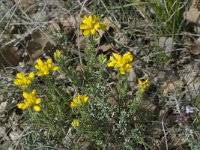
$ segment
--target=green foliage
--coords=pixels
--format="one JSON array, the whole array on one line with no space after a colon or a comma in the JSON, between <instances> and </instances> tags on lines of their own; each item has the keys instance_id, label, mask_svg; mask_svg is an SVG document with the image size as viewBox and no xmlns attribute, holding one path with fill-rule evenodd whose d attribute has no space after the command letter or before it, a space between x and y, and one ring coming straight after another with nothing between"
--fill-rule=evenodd
<instances>
[{"instance_id":1,"label":"green foliage","mask_svg":"<svg viewBox=\"0 0 200 150\"><path fill-rule=\"evenodd\" d=\"M157 47L155 51L154 49L155 53L155 54L152 59L153 61L156 65L157 67L158 65L158 68L162 69L163 67L166 63L168 59L168 58L165 52L164 53L165 50L163 48Z\"/></svg>"},{"instance_id":2,"label":"green foliage","mask_svg":"<svg viewBox=\"0 0 200 150\"><path fill-rule=\"evenodd\" d=\"M180 0L168 0L164 1L156 0L150 0L152 1L138 2L134 2L122 5L122 6L115 7L115 9L130 7L136 7L148 20L154 27L158 29L158 32L161 32L160 31L165 34L172 35L179 33L183 27L182 11L184 7L186 7L187 2L184 2ZM146 7L147 9L148 7L150 12L149 14L142 10Z\"/></svg>"},{"instance_id":3,"label":"green foliage","mask_svg":"<svg viewBox=\"0 0 200 150\"><path fill-rule=\"evenodd\" d=\"M161 2L162 1L157 0L153 0L151 3L151 7L155 12L155 17L157 25L159 25L160 26L162 31L167 34L172 34L172 35L176 34L180 32L183 26L182 11L185 6L186 8L186 2L179 0L173 1L175 0L169 0Z\"/></svg>"},{"instance_id":4,"label":"green foliage","mask_svg":"<svg viewBox=\"0 0 200 150\"><path fill-rule=\"evenodd\" d=\"M93 36L90 36L88 43L88 48L85 50L86 56L79 72L72 70L77 64L66 60L68 59L64 56L58 57L61 59L55 59L55 65L60 67L59 72L54 72L48 75L34 78L34 81L29 88L38 91L38 96L42 99L41 106L41 111L37 112L33 111L33 109L28 109L27 119L27 123L32 124L32 129L34 130L41 129L41 133L34 134L32 135L33 143L37 143L39 138L41 142L47 138L50 146L54 146L58 148L67 148L68 146L63 143L67 132L70 131L73 136L72 140L83 136L85 140L96 144L98 148L107 149L111 147L118 149L123 149L124 147L127 149L136 149L139 147L145 147L145 141L143 136L145 121L136 122L142 113L136 110L140 108L139 104L142 99L144 91L139 90L135 97L128 97L128 83L126 75L122 75L120 71L116 72L116 81L112 83L108 77L108 72L106 68L107 62L106 57L102 55L97 56L97 51L95 51L95 42ZM89 98L88 102L82 103L82 104L74 100L74 99L78 93L85 95ZM130 107L133 102L137 100L137 108ZM71 124L74 119L78 119L79 123L71 126ZM61 82L57 79L60 75L64 75L65 77ZM117 95L113 95L112 91L113 86L117 90ZM72 101L76 102L75 108L70 107ZM114 98L115 104L108 100L112 98ZM145 90L150 85L148 84L142 89Z\"/></svg>"},{"instance_id":5,"label":"green foliage","mask_svg":"<svg viewBox=\"0 0 200 150\"><path fill-rule=\"evenodd\" d=\"M96 49L97 43L93 35L88 36L90 37L86 37L86 47L82 56L79 52L75 53L69 52L67 56L63 56L54 60L54 64L59 67L59 71L53 72L46 76L36 76L28 91L36 89L39 97L42 99L41 106L41 111L37 112L30 108L26 110L24 126L31 126L32 133L23 141L26 146L35 148L39 146L42 149L81 149L83 142L89 142L99 149L128 149L132 150L151 149L147 139L155 133L148 133L150 129L155 122L159 122L159 117L163 117L162 121L169 121L167 117L160 115L155 117L155 112L152 112L143 106L143 102L146 97L146 89L149 88L149 80L147 85L141 86L143 81L138 82L138 87L134 88L135 91L131 94L127 74L121 74L119 70L119 65L125 63L121 60L118 64L118 68L114 66L115 70L108 68L108 61L106 56L98 53ZM122 13L126 15L128 7L135 6L139 9L145 6L150 7L153 11L154 16L145 14L148 19L156 28L158 32L173 35L180 31L181 14L180 11L184 4L180 1L174 1L170 0L163 4L159 1L153 1L147 6L148 2L126 4L124 1L120 6L112 7L112 9L120 9L125 7ZM158 47L153 49L156 53L152 59L159 66L158 69L163 68L167 59L163 49ZM190 131L198 130L200 125L199 111L200 107L200 100L198 97L193 104L198 110L194 117L194 128L189 126ZM166 139L177 131L169 131L168 124L158 129L162 133L158 136L163 136L164 130L171 132L167 135ZM78 95L84 95L90 99L86 102L77 100ZM174 122L170 121L173 130L176 129L186 132L185 125L181 128L174 126ZM189 143L193 149L199 147L198 140ZM65 41L72 42L63 35L62 39L57 39L58 43ZM76 100L76 107L72 108L71 104ZM79 121L74 126L72 123L75 119ZM190 137L194 133L183 133ZM37 72L32 67L32 72ZM161 108L154 108L159 110ZM164 105L164 103L159 105Z\"/></svg>"},{"instance_id":6,"label":"green foliage","mask_svg":"<svg viewBox=\"0 0 200 150\"><path fill-rule=\"evenodd\" d=\"M194 121L193 122L196 129L199 130L200 126L200 97L198 97L194 100L193 104L196 109L196 112L194 117Z\"/></svg>"},{"instance_id":7,"label":"green foliage","mask_svg":"<svg viewBox=\"0 0 200 150\"><path fill-rule=\"evenodd\" d=\"M190 146L191 150L196 150L200 149L200 139L199 138L195 140L191 143L190 142Z\"/></svg>"},{"instance_id":8,"label":"green foliage","mask_svg":"<svg viewBox=\"0 0 200 150\"><path fill-rule=\"evenodd\" d=\"M88 141L96 143L99 148L108 149L109 147L122 148L126 147L127 149L131 149L135 148L139 145L144 145L144 139L140 135L142 131L140 128L135 129L135 127L133 118L134 114L131 108L129 108L130 102L131 100L127 98L127 78L119 73L117 76L117 81L116 85L118 94L115 100L116 104L112 105L109 100L113 95L110 90L109 81L105 75L106 62L105 58L102 54L95 60L96 53L93 49L93 38L90 38L91 47L87 49L87 55L88 61L87 65L83 69L83 74L85 75L83 78L84 82L79 82L79 85L74 85L79 87L81 92L89 96L89 104L78 109L73 112L80 118L80 126L77 131L80 135L84 135ZM93 64L97 65L94 68Z\"/></svg>"}]
</instances>

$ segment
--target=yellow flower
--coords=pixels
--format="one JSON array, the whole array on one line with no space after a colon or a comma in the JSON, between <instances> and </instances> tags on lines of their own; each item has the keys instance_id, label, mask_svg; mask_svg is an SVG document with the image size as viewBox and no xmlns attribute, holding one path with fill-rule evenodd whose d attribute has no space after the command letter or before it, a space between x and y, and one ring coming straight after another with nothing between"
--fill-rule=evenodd
<instances>
[{"instance_id":1,"label":"yellow flower","mask_svg":"<svg viewBox=\"0 0 200 150\"><path fill-rule=\"evenodd\" d=\"M140 86L140 90L143 92L149 87L149 80L147 79L144 81L143 81L139 79L138 78L138 82Z\"/></svg>"},{"instance_id":2,"label":"yellow flower","mask_svg":"<svg viewBox=\"0 0 200 150\"><path fill-rule=\"evenodd\" d=\"M83 30L83 35L91 35L89 34L95 35L98 29L100 29L104 30L106 28L106 24L104 23L100 23L99 21L99 17L98 17L95 15L91 16L93 15L89 16L84 16L84 20L83 18L82 23L80 26L80 29Z\"/></svg>"},{"instance_id":3,"label":"yellow flower","mask_svg":"<svg viewBox=\"0 0 200 150\"><path fill-rule=\"evenodd\" d=\"M58 70L60 68L57 66L53 65L52 60L51 58L48 59L46 59L48 60L43 62L41 59L37 59L36 63L37 62L37 64L35 66L35 68L39 70L37 73L38 76L44 76L49 74L54 71Z\"/></svg>"},{"instance_id":4,"label":"yellow flower","mask_svg":"<svg viewBox=\"0 0 200 150\"><path fill-rule=\"evenodd\" d=\"M28 75L27 75L23 73L17 73L16 77L18 78L14 80L14 84L18 86L24 90L29 87L27 86L30 85L32 82L35 76L33 72L32 72Z\"/></svg>"},{"instance_id":5,"label":"yellow flower","mask_svg":"<svg viewBox=\"0 0 200 150\"><path fill-rule=\"evenodd\" d=\"M74 119L71 124L74 128L80 127L79 126L79 120L78 119Z\"/></svg>"},{"instance_id":6,"label":"yellow flower","mask_svg":"<svg viewBox=\"0 0 200 150\"><path fill-rule=\"evenodd\" d=\"M77 94L79 95L75 98L73 100L71 103L71 108L75 108L83 104L88 102L89 98L88 96Z\"/></svg>"},{"instance_id":7,"label":"yellow flower","mask_svg":"<svg viewBox=\"0 0 200 150\"><path fill-rule=\"evenodd\" d=\"M60 60L63 56L63 54L61 50L56 50L54 53L54 59L56 60Z\"/></svg>"},{"instance_id":8,"label":"yellow flower","mask_svg":"<svg viewBox=\"0 0 200 150\"><path fill-rule=\"evenodd\" d=\"M110 56L110 62L106 65L109 67L115 67L117 70L118 68L121 74L125 74L127 72L133 71L131 70L133 69L131 63L133 60L133 55L129 52L128 52L126 53L122 56L116 53L113 53L113 56Z\"/></svg>"},{"instance_id":9,"label":"yellow flower","mask_svg":"<svg viewBox=\"0 0 200 150\"><path fill-rule=\"evenodd\" d=\"M42 103L41 102L41 98L37 98L37 95L36 90L33 90L31 93L23 92L23 97L25 98L23 102L21 103L19 103L17 104L18 108L22 109L26 109L31 106L33 106L34 110L36 111L40 111L41 109L41 108L38 104Z\"/></svg>"}]
</instances>

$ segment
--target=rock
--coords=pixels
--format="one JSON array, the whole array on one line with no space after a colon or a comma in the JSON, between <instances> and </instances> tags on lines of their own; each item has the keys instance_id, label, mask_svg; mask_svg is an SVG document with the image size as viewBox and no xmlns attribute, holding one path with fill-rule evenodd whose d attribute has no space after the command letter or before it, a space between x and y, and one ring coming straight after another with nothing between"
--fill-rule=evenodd
<instances>
[{"instance_id":1,"label":"rock","mask_svg":"<svg viewBox=\"0 0 200 150\"><path fill-rule=\"evenodd\" d=\"M3 102L3 98L4 98L2 94L0 92L0 103Z\"/></svg>"},{"instance_id":2,"label":"rock","mask_svg":"<svg viewBox=\"0 0 200 150\"><path fill-rule=\"evenodd\" d=\"M164 51L167 56L169 56L171 51L173 50L173 40L170 36L170 38L164 37L160 37L159 40L159 46L161 49L162 47Z\"/></svg>"},{"instance_id":3,"label":"rock","mask_svg":"<svg viewBox=\"0 0 200 150\"><path fill-rule=\"evenodd\" d=\"M200 78L199 74L200 70L200 62L196 61L198 62L194 62L189 64L184 67L185 69L180 72L181 76L185 81L187 85L187 87L189 91L191 98L194 99L198 96L199 96L200 92Z\"/></svg>"},{"instance_id":4,"label":"rock","mask_svg":"<svg viewBox=\"0 0 200 150\"><path fill-rule=\"evenodd\" d=\"M4 113L7 105L7 101L6 101L0 104L0 114Z\"/></svg>"},{"instance_id":5,"label":"rock","mask_svg":"<svg viewBox=\"0 0 200 150\"><path fill-rule=\"evenodd\" d=\"M20 134L17 132L13 131L9 134L9 138L10 137L12 141L15 141L20 138Z\"/></svg>"},{"instance_id":6,"label":"rock","mask_svg":"<svg viewBox=\"0 0 200 150\"><path fill-rule=\"evenodd\" d=\"M4 127L0 127L0 138L3 138L6 134L6 128Z\"/></svg>"}]
</instances>

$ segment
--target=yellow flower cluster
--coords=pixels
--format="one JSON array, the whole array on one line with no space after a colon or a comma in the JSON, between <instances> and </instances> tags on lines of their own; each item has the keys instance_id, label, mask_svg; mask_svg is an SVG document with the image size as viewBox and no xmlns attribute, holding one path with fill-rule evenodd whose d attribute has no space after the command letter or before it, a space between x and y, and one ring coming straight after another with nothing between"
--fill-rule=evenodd
<instances>
[{"instance_id":1,"label":"yellow flower cluster","mask_svg":"<svg viewBox=\"0 0 200 150\"><path fill-rule=\"evenodd\" d=\"M72 100L71 105L72 110L73 108L77 108L77 107L82 105L88 102L89 98L88 96L82 95L81 96L78 92L78 96ZM79 120L78 119L74 119L71 124L74 128L75 128L79 127Z\"/></svg>"},{"instance_id":2,"label":"yellow flower cluster","mask_svg":"<svg viewBox=\"0 0 200 150\"><path fill-rule=\"evenodd\" d=\"M44 76L49 74L54 71L58 70L60 68L57 66L53 65L52 60L50 57L49 59L46 59L48 60L43 62L41 59L39 59L36 61L37 63L35 66L35 68L39 70L37 73L38 76Z\"/></svg>"},{"instance_id":3,"label":"yellow flower cluster","mask_svg":"<svg viewBox=\"0 0 200 150\"><path fill-rule=\"evenodd\" d=\"M98 29L100 29L104 30L106 28L106 24L102 23L99 22L99 17L98 17L95 15L91 16L93 15L89 16L84 16L84 20L83 18L82 23L80 26L80 29L83 30L83 35L95 35Z\"/></svg>"},{"instance_id":4,"label":"yellow flower cluster","mask_svg":"<svg viewBox=\"0 0 200 150\"><path fill-rule=\"evenodd\" d=\"M144 81L143 81L139 79L138 78L138 82L140 86L140 90L143 92L149 87L149 80L147 79Z\"/></svg>"},{"instance_id":5,"label":"yellow flower cluster","mask_svg":"<svg viewBox=\"0 0 200 150\"><path fill-rule=\"evenodd\" d=\"M17 73L16 77L18 78L14 80L14 84L18 86L24 90L28 88L28 87L32 82L35 76L33 72L32 72L28 75L27 75L23 73Z\"/></svg>"},{"instance_id":6,"label":"yellow flower cluster","mask_svg":"<svg viewBox=\"0 0 200 150\"><path fill-rule=\"evenodd\" d=\"M126 72L128 72L132 71L133 68L132 67L131 63L133 60L133 55L129 52L126 53L122 56L116 53L113 53L113 56L110 56L110 62L106 65L109 67L114 67L118 69L119 69L120 73L122 74L126 74Z\"/></svg>"},{"instance_id":7,"label":"yellow flower cluster","mask_svg":"<svg viewBox=\"0 0 200 150\"><path fill-rule=\"evenodd\" d=\"M25 91L32 82L35 77L35 74L32 72L27 75L23 73L17 73L16 77L18 78L14 79L14 84L20 87L23 91L23 95L25 99L22 103L19 103L17 104L18 108L22 109L26 109L32 105L35 111L40 111L41 109L41 108L38 104L42 103L40 98L37 98L37 94L35 89L30 93L25 92ZM43 62L41 59L39 59L36 61L37 63L35 66L35 68L39 70L37 73L38 76L42 76L50 74L50 73L59 69L58 66L53 65L52 60L50 57L48 60Z\"/></svg>"},{"instance_id":8,"label":"yellow flower cluster","mask_svg":"<svg viewBox=\"0 0 200 150\"><path fill-rule=\"evenodd\" d=\"M61 50L56 50L54 53L54 59L56 60L60 60L63 56L63 54Z\"/></svg>"},{"instance_id":9,"label":"yellow flower cluster","mask_svg":"<svg viewBox=\"0 0 200 150\"><path fill-rule=\"evenodd\" d=\"M17 104L18 108L22 109L26 109L31 106L33 106L34 110L36 111L40 111L41 109L41 108L38 104L42 103L41 102L41 99L36 97L38 96L37 95L36 90L33 90L31 93L23 92L23 97L25 98L24 102Z\"/></svg>"},{"instance_id":10,"label":"yellow flower cluster","mask_svg":"<svg viewBox=\"0 0 200 150\"><path fill-rule=\"evenodd\" d=\"M78 119L74 119L71 124L74 128L80 127L79 126L79 120Z\"/></svg>"},{"instance_id":11,"label":"yellow flower cluster","mask_svg":"<svg viewBox=\"0 0 200 150\"><path fill-rule=\"evenodd\" d=\"M88 102L89 98L88 96L77 94L79 95L75 98L73 100L71 103L71 108L76 108L81 105Z\"/></svg>"}]
</instances>

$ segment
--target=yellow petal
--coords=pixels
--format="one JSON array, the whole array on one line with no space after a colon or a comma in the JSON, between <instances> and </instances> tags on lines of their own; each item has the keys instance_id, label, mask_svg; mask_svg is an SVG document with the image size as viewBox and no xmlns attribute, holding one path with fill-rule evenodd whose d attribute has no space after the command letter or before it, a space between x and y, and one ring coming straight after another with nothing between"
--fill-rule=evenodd
<instances>
[{"instance_id":1,"label":"yellow petal","mask_svg":"<svg viewBox=\"0 0 200 150\"><path fill-rule=\"evenodd\" d=\"M52 59L50 57L48 60L47 58L47 63L51 64L52 63Z\"/></svg>"},{"instance_id":2,"label":"yellow petal","mask_svg":"<svg viewBox=\"0 0 200 150\"><path fill-rule=\"evenodd\" d=\"M91 32L94 36L96 34L96 30L95 29L91 29Z\"/></svg>"},{"instance_id":3,"label":"yellow petal","mask_svg":"<svg viewBox=\"0 0 200 150\"><path fill-rule=\"evenodd\" d=\"M21 109L23 107L24 103L20 103L16 105L19 106L17 107Z\"/></svg>"},{"instance_id":4,"label":"yellow petal","mask_svg":"<svg viewBox=\"0 0 200 150\"><path fill-rule=\"evenodd\" d=\"M79 120L78 119L74 119L71 124L74 128L77 128L79 125Z\"/></svg>"},{"instance_id":5,"label":"yellow petal","mask_svg":"<svg viewBox=\"0 0 200 150\"><path fill-rule=\"evenodd\" d=\"M35 102L35 104L40 104L41 102L41 98L37 98Z\"/></svg>"},{"instance_id":6,"label":"yellow petal","mask_svg":"<svg viewBox=\"0 0 200 150\"><path fill-rule=\"evenodd\" d=\"M112 56L110 56L110 61L116 62L116 59Z\"/></svg>"},{"instance_id":7,"label":"yellow petal","mask_svg":"<svg viewBox=\"0 0 200 150\"><path fill-rule=\"evenodd\" d=\"M78 94L77 98L72 99L75 101L78 99L78 100L81 99L82 96L78 93Z\"/></svg>"},{"instance_id":8,"label":"yellow petal","mask_svg":"<svg viewBox=\"0 0 200 150\"><path fill-rule=\"evenodd\" d=\"M43 76L45 74L42 72L37 72L38 77L39 76Z\"/></svg>"},{"instance_id":9,"label":"yellow petal","mask_svg":"<svg viewBox=\"0 0 200 150\"><path fill-rule=\"evenodd\" d=\"M42 60L39 58L39 60L38 58L36 62L38 63L38 65L42 66L43 64Z\"/></svg>"},{"instance_id":10,"label":"yellow petal","mask_svg":"<svg viewBox=\"0 0 200 150\"><path fill-rule=\"evenodd\" d=\"M36 64L35 67L36 69L40 70L41 66L40 66Z\"/></svg>"},{"instance_id":11,"label":"yellow petal","mask_svg":"<svg viewBox=\"0 0 200 150\"><path fill-rule=\"evenodd\" d=\"M25 74L21 73L17 73L16 77L17 75L17 78L21 79L24 78Z\"/></svg>"},{"instance_id":12,"label":"yellow petal","mask_svg":"<svg viewBox=\"0 0 200 150\"><path fill-rule=\"evenodd\" d=\"M145 85L149 85L149 80L147 78L145 81Z\"/></svg>"},{"instance_id":13,"label":"yellow petal","mask_svg":"<svg viewBox=\"0 0 200 150\"><path fill-rule=\"evenodd\" d=\"M49 70L44 70L43 73L44 75L48 75L49 74Z\"/></svg>"},{"instance_id":14,"label":"yellow petal","mask_svg":"<svg viewBox=\"0 0 200 150\"><path fill-rule=\"evenodd\" d=\"M90 15L87 19L87 21L91 23L93 21L93 17L91 16Z\"/></svg>"},{"instance_id":15,"label":"yellow petal","mask_svg":"<svg viewBox=\"0 0 200 150\"><path fill-rule=\"evenodd\" d=\"M60 68L57 66L55 66L51 69L54 71L58 70Z\"/></svg>"},{"instance_id":16,"label":"yellow petal","mask_svg":"<svg viewBox=\"0 0 200 150\"><path fill-rule=\"evenodd\" d=\"M142 82L139 78L138 81L138 82L140 86L142 86Z\"/></svg>"},{"instance_id":17,"label":"yellow petal","mask_svg":"<svg viewBox=\"0 0 200 150\"><path fill-rule=\"evenodd\" d=\"M27 103L20 103L16 105L19 107L17 108L23 109L27 109L30 105Z\"/></svg>"},{"instance_id":18,"label":"yellow petal","mask_svg":"<svg viewBox=\"0 0 200 150\"><path fill-rule=\"evenodd\" d=\"M76 108L77 107L77 103L73 102L72 101L70 107L72 108Z\"/></svg>"},{"instance_id":19,"label":"yellow petal","mask_svg":"<svg viewBox=\"0 0 200 150\"><path fill-rule=\"evenodd\" d=\"M15 85L19 85L20 83L21 82L17 79L15 79L14 82Z\"/></svg>"},{"instance_id":20,"label":"yellow petal","mask_svg":"<svg viewBox=\"0 0 200 150\"><path fill-rule=\"evenodd\" d=\"M28 80L26 81L28 82L24 82L28 85L32 83L32 81Z\"/></svg>"},{"instance_id":21,"label":"yellow petal","mask_svg":"<svg viewBox=\"0 0 200 150\"><path fill-rule=\"evenodd\" d=\"M113 53L113 55L117 61L121 60L121 55L117 54L118 53Z\"/></svg>"},{"instance_id":22,"label":"yellow petal","mask_svg":"<svg viewBox=\"0 0 200 150\"><path fill-rule=\"evenodd\" d=\"M120 68L120 73L124 75L125 74L127 73L125 71L124 68Z\"/></svg>"},{"instance_id":23,"label":"yellow petal","mask_svg":"<svg viewBox=\"0 0 200 150\"><path fill-rule=\"evenodd\" d=\"M37 105L35 105L34 108L35 111L39 112L41 109L41 107Z\"/></svg>"},{"instance_id":24,"label":"yellow petal","mask_svg":"<svg viewBox=\"0 0 200 150\"><path fill-rule=\"evenodd\" d=\"M99 21L99 17L95 15L93 15L93 19L96 23L97 22Z\"/></svg>"},{"instance_id":25,"label":"yellow petal","mask_svg":"<svg viewBox=\"0 0 200 150\"><path fill-rule=\"evenodd\" d=\"M88 21L88 17L86 16L83 17L85 18L81 21L86 24Z\"/></svg>"},{"instance_id":26,"label":"yellow petal","mask_svg":"<svg viewBox=\"0 0 200 150\"><path fill-rule=\"evenodd\" d=\"M23 97L26 99L28 99L29 95L29 93L23 92Z\"/></svg>"},{"instance_id":27,"label":"yellow petal","mask_svg":"<svg viewBox=\"0 0 200 150\"><path fill-rule=\"evenodd\" d=\"M109 67L113 67L117 64L113 61L110 62L106 65Z\"/></svg>"},{"instance_id":28,"label":"yellow petal","mask_svg":"<svg viewBox=\"0 0 200 150\"><path fill-rule=\"evenodd\" d=\"M35 96L37 95L37 94L35 89L30 93Z\"/></svg>"},{"instance_id":29,"label":"yellow petal","mask_svg":"<svg viewBox=\"0 0 200 150\"><path fill-rule=\"evenodd\" d=\"M94 27L95 30L98 30L100 27L100 23L96 23Z\"/></svg>"},{"instance_id":30,"label":"yellow petal","mask_svg":"<svg viewBox=\"0 0 200 150\"><path fill-rule=\"evenodd\" d=\"M127 64L122 67L124 67L124 71L125 70L128 72L132 71L132 65L131 64Z\"/></svg>"},{"instance_id":31,"label":"yellow petal","mask_svg":"<svg viewBox=\"0 0 200 150\"><path fill-rule=\"evenodd\" d=\"M81 24L80 27L81 30L88 29L88 26L85 24Z\"/></svg>"},{"instance_id":32,"label":"yellow petal","mask_svg":"<svg viewBox=\"0 0 200 150\"><path fill-rule=\"evenodd\" d=\"M88 36L86 35L90 34L90 31L88 30L84 30L83 35Z\"/></svg>"},{"instance_id":33,"label":"yellow petal","mask_svg":"<svg viewBox=\"0 0 200 150\"><path fill-rule=\"evenodd\" d=\"M122 60L123 58L125 62L128 63L132 62L133 60L133 55L129 52L128 52L124 54Z\"/></svg>"},{"instance_id":34,"label":"yellow petal","mask_svg":"<svg viewBox=\"0 0 200 150\"><path fill-rule=\"evenodd\" d=\"M32 71L29 75L30 79L33 79L35 76L33 72Z\"/></svg>"},{"instance_id":35,"label":"yellow petal","mask_svg":"<svg viewBox=\"0 0 200 150\"><path fill-rule=\"evenodd\" d=\"M88 102L89 98L88 96L84 96L84 103Z\"/></svg>"}]
</instances>

